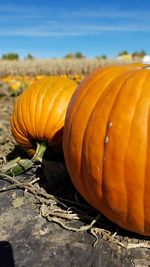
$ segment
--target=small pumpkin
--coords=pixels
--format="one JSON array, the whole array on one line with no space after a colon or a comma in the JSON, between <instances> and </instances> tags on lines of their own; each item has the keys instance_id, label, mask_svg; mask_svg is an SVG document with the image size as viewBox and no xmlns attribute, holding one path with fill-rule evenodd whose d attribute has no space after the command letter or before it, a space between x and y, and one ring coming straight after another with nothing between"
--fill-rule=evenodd
<instances>
[{"instance_id":1,"label":"small pumpkin","mask_svg":"<svg viewBox=\"0 0 150 267\"><path fill-rule=\"evenodd\" d=\"M149 149L150 145L150 66L139 64L132 64L120 66L111 66L99 69L90 74L77 88L69 104L66 116L64 128L63 145L65 159L67 168L73 183L81 195L95 208L102 213L108 218L123 228L140 234L150 236L150 153Z\"/></svg>"},{"instance_id":2,"label":"small pumpkin","mask_svg":"<svg viewBox=\"0 0 150 267\"><path fill-rule=\"evenodd\" d=\"M30 86L17 98L14 106L14 110L11 119L11 130L14 137L17 142L32 156L34 155L34 159L41 158L44 152L47 145L52 146L58 146L62 145L62 136L65 117L67 108L72 95L77 86L76 82L62 76L52 76L50 77L43 78L35 82ZM35 154L36 146L38 151Z\"/></svg>"}]
</instances>

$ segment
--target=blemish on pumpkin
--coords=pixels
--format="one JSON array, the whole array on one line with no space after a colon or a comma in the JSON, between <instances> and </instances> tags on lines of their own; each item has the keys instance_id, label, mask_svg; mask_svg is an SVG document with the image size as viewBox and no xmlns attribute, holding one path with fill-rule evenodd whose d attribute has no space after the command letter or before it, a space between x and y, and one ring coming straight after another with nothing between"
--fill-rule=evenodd
<instances>
[{"instance_id":1,"label":"blemish on pumpkin","mask_svg":"<svg viewBox=\"0 0 150 267\"><path fill-rule=\"evenodd\" d=\"M106 161L107 157L106 153L104 153L103 161Z\"/></svg>"},{"instance_id":2,"label":"blemish on pumpkin","mask_svg":"<svg viewBox=\"0 0 150 267\"><path fill-rule=\"evenodd\" d=\"M97 166L97 171L100 172L100 168L101 167Z\"/></svg>"},{"instance_id":3,"label":"blemish on pumpkin","mask_svg":"<svg viewBox=\"0 0 150 267\"><path fill-rule=\"evenodd\" d=\"M109 128L113 127L112 126L112 122L111 122L108 124Z\"/></svg>"},{"instance_id":4,"label":"blemish on pumpkin","mask_svg":"<svg viewBox=\"0 0 150 267\"><path fill-rule=\"evenodd\" d=\"M107 135L104 140L104 142L106 145L109 141L109 137Z\"/></svg>"}]
</instances>

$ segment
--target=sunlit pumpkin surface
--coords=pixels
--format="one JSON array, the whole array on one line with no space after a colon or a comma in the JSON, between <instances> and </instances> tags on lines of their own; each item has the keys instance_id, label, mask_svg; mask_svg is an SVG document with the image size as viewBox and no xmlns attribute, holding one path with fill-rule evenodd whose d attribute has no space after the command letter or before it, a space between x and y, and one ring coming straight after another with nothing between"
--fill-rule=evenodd
<instances>
[{"instance_id":1,"label":"sunlit pumpkin surface","mask_svg":"<svg viewBox=\"0 0 150 267\"><path fill-rule=\"evenodd\" d=\"M65 116L67 107L71 97L73 93L77 86L76 82L72 81L65 77L51 76L49 77L40 79L35 82L24 91L17 99L15 103L14 109L11 120L11 127L12 133L16 140L30 155L34 154L36 146L36 142L45 142L49 145L56 145L62 142L62 134Z\"/></svg>"},{"instance_id":2,"label":"sunlit pumpkin surface","mask_svg":"<svg viewBox=\"0 0 150 267\"><path fill-rule=\"evenodd\" d=\"M111 220L126 229L144 235L150 235L150 134L150 67L139 64L133 64L121 66L111 66L99 69L95 71L79 85L72 98L67 111L64 129L63 145L66 164L73 183L82 196L95 208Z\"/></svg>"}]
</instances>

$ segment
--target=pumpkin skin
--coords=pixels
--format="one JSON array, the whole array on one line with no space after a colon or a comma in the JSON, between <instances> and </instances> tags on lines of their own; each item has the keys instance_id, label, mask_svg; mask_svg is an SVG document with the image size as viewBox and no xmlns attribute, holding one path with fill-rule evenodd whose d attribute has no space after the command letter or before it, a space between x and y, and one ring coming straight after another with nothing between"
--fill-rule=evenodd
<instances>
[{"instance_id":1,"label":"pumpkin skin","mask_svg":"<svg viewBox=\"0 0 150 267\"><path fill-rule=\"evenodd\" d=\"M78 86L69 104L65 120L63 140L63 146L66 165L72 181L77 190L85 199L89 203L108 218L123 228L140 234L150 236L150 137L150 66L139 64L130 64L132 65L113 66L102 68L95 71Z\"/></svg>"},{"instance_id":2,"label":"pumpkin skin","mask_svg":"<svg viewBox=\"0 0 150 267\"><path fill-rule=\"evenodd\" d=\"M27 151L30 156L34 155L36 148L36 142L44 142L52 146L57 146L62 145L62 136L65 117L68 104L73 93L77 86L75 82L65 77L53 76L43 78L35 82L29 87L17 98L14 106L14 110L11 119L11 130L14 137L19 144Z\"/></svg>"}]
</instances>

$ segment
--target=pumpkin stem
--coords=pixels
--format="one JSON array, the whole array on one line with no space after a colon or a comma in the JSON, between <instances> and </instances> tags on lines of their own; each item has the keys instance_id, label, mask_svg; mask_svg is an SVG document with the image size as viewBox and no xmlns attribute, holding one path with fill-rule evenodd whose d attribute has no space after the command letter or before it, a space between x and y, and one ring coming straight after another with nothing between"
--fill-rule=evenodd
<instances>
[{"instance_id":1,"label":"pumpkin stem","mask_svg":"<svg viewBox=\"0 0 150 267\"><path fill-rule=\"evenodd\" d=\"M13 175L15 176L23 173L29 169L32 168L35 163L42 162L42 158L47 147L48 146L44 143L37 143L37 146L36 151L34 155L31 160L29 159L20 159L20 157L19 157L16 159L10 161L3 167L2 172L6 174Z\"/></svg>"},{"instance_id":2,"label":"pumpkin stem","mask_svg":"<svg viewBox=\"0 0 150 267\"><path fill-rule=\"evenodd\" d=\"M47 147L46 143L42 142L44 143L38 143L37 141L37 146L36 151L34 155L31 160L34 162L42 162L42 159L45 151Z\"/></svg>"}]
</instances>

